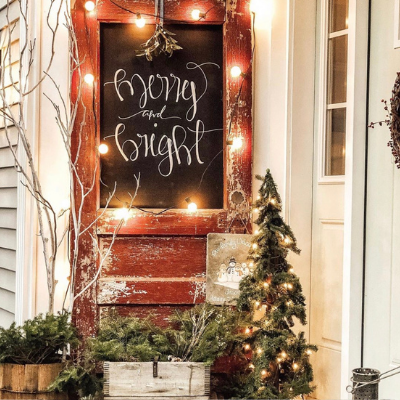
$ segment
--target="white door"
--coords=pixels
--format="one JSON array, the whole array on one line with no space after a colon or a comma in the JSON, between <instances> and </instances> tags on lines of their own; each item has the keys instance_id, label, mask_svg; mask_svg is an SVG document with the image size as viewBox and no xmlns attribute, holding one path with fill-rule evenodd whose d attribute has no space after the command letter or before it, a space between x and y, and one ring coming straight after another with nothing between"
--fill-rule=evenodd
<instances>
[{"instance_id":1,"label":"white door","mask_svg":"<svg viewBox=\"0 0 400 400\"><path fill-rule=\"evenodd\" d=\"M386 126L369 130L368 178L366 234L365 299L364 338L364 366L377 369L383 372L400 366L400 195L400 172L394 164L390 150L387 146L389 132ZM400 69L400 48L394 48L393 42L395 1L373 0L371 12L370 83L369 114L370 121L380 121L384 113L381 99L389 100L396 74ZM381 399L400 399L400 374L381 381L379 388ZM397 7L397 18L399 12Z\"/></svg>"},{"instance_id":2,"label":"white door","mask_svg":"<svg viewBox=\"0 0 400 400\"><path fill-rule=\"evenodd\" d=\"M310 336L311 342L316 344L320 350L313 356L313 364L317 389L314 395L317 399L340 399L342 323L342 297L344 224L345 168L346 133L347 92L348 16L349 5L347 0L322 0L320 4L320 12L319 49L319 75L317 79L316 119L314 159L313 198L313 224L312 247Z\"/></svg>"}]
</instances>

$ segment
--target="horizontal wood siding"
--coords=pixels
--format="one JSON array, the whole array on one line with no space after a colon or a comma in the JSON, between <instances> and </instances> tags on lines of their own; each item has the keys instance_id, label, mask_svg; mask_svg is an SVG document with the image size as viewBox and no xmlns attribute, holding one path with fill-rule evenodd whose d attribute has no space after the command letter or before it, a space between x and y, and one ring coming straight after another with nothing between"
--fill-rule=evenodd
<instances>
[{"instance_id":1,"label":"horizontal wood siding","mask_svg":"<svg viewBox=\"0 0 400 400\"><path fill-rule=\"evenodd\" d=\"M0 118L0 239L0 326L7 327L15 320L16 257L17 239L16 231L17 225L17 196L18 174L14 166L14 159L8 144L11 144L16 151L17 133L15 126L7 126L7 135L5 128L6 123L3 118ZM2 70L5 78L4 87L8 101L14 103L18 101L18 97L12 87L12 82L18 85L19 55L19 6L17 1L10 2L10 8L7 15L7 0L0 0L0 44L2 63ZM6 54L6 50L9 38L7 24L14 28L11 37L11 50L10 55Z\"/></svg>"}]
</instances>

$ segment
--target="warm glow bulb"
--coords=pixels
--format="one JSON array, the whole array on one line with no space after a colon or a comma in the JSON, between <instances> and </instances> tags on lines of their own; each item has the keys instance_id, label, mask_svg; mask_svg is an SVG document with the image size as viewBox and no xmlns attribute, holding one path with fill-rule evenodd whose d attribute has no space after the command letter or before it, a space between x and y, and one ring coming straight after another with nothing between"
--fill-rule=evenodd
<instances>
[{"instance_id":1,"label":"warm glow bulb","mask_svg":"<svg viewBox=\"0 0 400 400\"><path fill-rule=\"evenodd\" d=\"M252 347L248 344L247 344L244 346L245 350L250 350L250 347Z\"/></svg>"},{"instance_id":2,"label":"warm glow bulb","mask_svg":"<svg viewBox=\"0 0 400 400\"><path fill-rule=\"evenodd\" d=\"M289 272L293 274L294 273L294 269L292 266L289 270Z\"/></svg>"},{"instance_id":3,"label":"warm glow bulb","mask_svg":"<svg viewBox=\"0 0 400 400\"><path fill-rule=\"evenodd\" d=\"M233 78L237 78L237 77L241 76L242 72L240 67L238 66L233 66L230 71L231 75Z\"/></svg>"},{"instance_id":4,"label":"warm glow bulb","mask_svg":"<svg viewBox=\"0 0 400 400\"><path fill-rule=\"evenodd\" d=\"M287 356L286 352L282 351L281 353L281 357L284 358L288 357Z\"/></svg>"},{"instance_id":5,"label":"warm glow bulb","mask_svg":"<svg viewBox=\"0 0 400 400\"><path fill-rule=\"evenodd\" d=\"M100 154L103 154L101 155L107 154L107 153L109 149L107 144L103 143L99 145L98 149Z\"/></svg>"},{"instance_id":6,"label":"warm glow bulb","mask_svg":"<svg viewBox=\"0 0 400 400\"><path fill-rule=\"evenodd\" d=\"M251 263L250 261L249 266L251 269L254 265L254 263L252 262Z\"/></svg>"},{"instance_id":7,"label":"warm glow bulb","mask_svg":"<svg viewBox=\"0 0 400 400\"><path fill-rule=\"evenodd\" d=\"M290 282L287 286L287 287L289 290L293 289L293 286Z\"/></svg>"},{"instance_id":8,"label":"warm glow bulb","mask_svg":"<svg viewBox=\"0 0 400 400\"><path fill-rule=\"evenodd\" d=\"M204 18L205 16L204 12L203 14L199 9L194 9L191 13L192 18L195 20L199 20L200 18Z\"/></svg>"},{"instance_id":9,"label":"warm glow bulb","mask_svg":"<svg viewBox=\"0 0 400 400\"><path fill-rule=\"evenodd\" d=\"M144 27L146 23L145 22L144 18L139 14L138 13L136 21L135 22L137 26L137 27L142 28Z\"/></svg>"},{"instance_id":10,"label":"warm glow bulb","mask_svg":"<svg viewBox=\"0 0 400 400\"><path fill-rule=\"evenodd\" d=\"M87 1L85 4L85 9L90 12L94 10L95 9L95 5L94 1Z\"/></svg>"},{"instance_id":11,"label":"warm glow bulb","mask_svg":"<svg viewBox=\"0 0 400 400\"><path fill-rule=\"evenodd\" d=\"M246 328L245 331L246 334L249 334L251 332L250 328Z\"/></svg>"},{"instance_id":12,"label":"warm glow bulb","mask_svg":"<svg viewBox=\"0 0 400 400\"><path fill-rule=\"evenodd\" d=\"M283 360L279 357L277 359L278 364L279 363Z\"/></svg>"},{"instance_id":13,"label":"warm glow bulb","mask_svg":"<svg viewBox=\"0 0 400 400\"><path fill-rule=\"evenodd\" d=\"M260 354L264 351L260 348L258 348L257 351L258 354Z\"/></svg>"},{"instance_id":14,"label":"warm glow bulb","mask_svg":"<svg viewBox=\"0 0 400 400\"><path fill-rule=\"evenodd\" d=\"M193 202L190 202L188 205L188 210L191 212L196 212L197 210L197 204Z\"/></svg>"},{"instance_id":15,"label":"warm glow bulb","mask_svg":"<svg viewBox=\"0 0 400 400\"><path fill-rule=\"evenodd\" d=\"M236 150L240 149L243 145L243 139L240 137L235 137L233 140L232 144L232 148Z\"/></svg>"},{"instance_id":16,"label":"warm glow bulb","mask_svg":"<svg viewBox=\"0 0 400 400\"><path fill-rule=\"evenodd\" d=\"M269 283L268 282L264 282L264 284L263 284L266 289L269 285Z\"/></svg>"},{"instance_id":17,"label":"warm glow bulb","mask_svg":"<svg viewBox=\"0 0 400 400\"><path fill-rule=\"evenodd\" d=\"M259 307L260 306L260 302L258 301L256 301L255 304L256 307Z\"/></svg>"},{"instance_id":18,"label":"warm glow bulb","mask_svg":"<svg viewBox=\"0 0 400 400\"><path fill-rule=\"evenodd\" d=\"M262 370L261 373L261 375L265 376L267 373L267 371L266 370Z\"/></svg>"},{"instance_id":19,"label":"warm glow bulb","mask_svg":"<svg viewBox=\"0 0 400 400\"><path fill-rule=\"evenodd\" d=\"M286 244L291 244L292 242L291 238L287 236L284 238L285 245Z\"/></svg>"},{"instance_id":20,"label":"warm glow bulb","mask_svg":"<svg viewBox=\"0 0 400 400\"><path fill-rule=\"evenodd\" d=\"M249 368L254 369L255 368L254 364L250 364L249 367Z\"/></svg>"},{"instance_id":21,"label":"warm glow bulb","mask_svg":"<svg viewBox=\"0 0 400 400\"><path fill-rule=\"evenodd\" d=\"M309 355L313 354L311 353L313 352L309 349L305 352Z\"/></svg>"},{"instance_id":22,"label":"warm glow bulb","mask_svg":"<svg viewBox=\"0 0 400 400\"><path fill-rule=\"evenodd\" d=\"M253 243L252 247L253 249L257 249L258 245L255 243Z\"/></svg>"},{"instance_id":23,"label":"warm glow bulb","mask_svg":"<svg viewBox=\"0 0 400 400\"><path fill-rule=\"evenodd\" d=\"M296 370L299 368L299 365L296 363L293 364L293 369Z\"/></svg>"},{"instance_id":24,"label":"warm glow bulb","mask_svg":"<svg viewBox=\"0 0 400 400\"><path fill-rule=\"evenodd\" d=\"M257 235L259 234L259 230L255 230L254 234Z\"/></svg>"},{"instance_id":25,"label":"warm glow bulb","mask_svg":"<svg viewBox=\"0 0 400 400\"><path fill-rule=\"evenodd\" d=\"M119 219L121 219L126 220L129 215L129 210L128 208L124 206L124 207L116 209L115 212L116 217Z\"/></svg>"},{"instance_id":26,"label":"warm glow bulb","mask_svg":"<svg viewBox=\"0 0 400 400\"><path fill-rule=\"evenodd\" d=\"M84 80L87 84L91 84L89 85L93 84L94 80L94 76L91 74L87 74L84 76Z\"/></svg>"}]
</instances>

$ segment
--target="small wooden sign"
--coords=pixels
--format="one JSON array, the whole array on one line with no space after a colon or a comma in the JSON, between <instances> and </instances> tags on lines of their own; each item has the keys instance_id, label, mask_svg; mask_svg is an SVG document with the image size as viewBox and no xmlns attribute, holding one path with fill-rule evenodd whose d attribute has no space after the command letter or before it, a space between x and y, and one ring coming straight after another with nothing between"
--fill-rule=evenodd
<instances>
[{"instance_id":1,"label":"small wooden sign","mask_svg":"<svg viewBox=\"0 0 400 400\"><path fill-rule=\"evenodd\" d=\"M247 259L252 239L252 235L242 234L229 234L209 233L207 239L207 290L206 299L209 303L218 305L227 304L234 304L236 299L239 295L239 284L241 280L252 272L251 267Z\"/></svg>"}]
</instances>

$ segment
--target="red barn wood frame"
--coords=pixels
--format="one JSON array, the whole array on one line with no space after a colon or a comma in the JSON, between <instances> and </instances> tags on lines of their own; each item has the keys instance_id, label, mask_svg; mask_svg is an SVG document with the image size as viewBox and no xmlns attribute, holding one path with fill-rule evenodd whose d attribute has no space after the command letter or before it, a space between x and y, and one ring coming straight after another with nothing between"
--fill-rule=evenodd
<instances>
[{"instance_id":1,"label":"red barn wood frame","mask_svg":"<svg viewBox=\"0 0 400 400\"><path fill-rule=\"evenodd\" d=\"M118 306L118 310L124 314L146 315L150 311L156 315L161 325L174 307L185 308L194 304L204 302L207 234L211 232L244 232L244 223L250 233L251 228L250 217L252 168L252 134L251 15L247 0L228 0L227 4L220 0L164 0L164 18L190 22L192 9L210 10L205 21L195 23L224 24L224 125L226 138L230 116L241 82L242 78L231 78L229 71L232 66L237 65L247 73L239 103L233 119L232 132L240 133L243 138L243 147L239 152L226 145L224 153L224 208L219 210L199 210L193 215L184 210L171 210L159 216L139 212L125 223L119 233L110 256L100 275L96 285L92 285L74 304L74 319L81 333L86 336L95 334L99 313L111 306ZM77 117L73 147L78 145L77 133L84 113L86 113L78 170L88 188L92 184L92 176L99 170L99 156L97 149L99 142L99 38L99 27L101 22L132 22L136 16L121 9L108 0L97 0L96 11L88 13L84 8L85 0L74 0L72 4L72 19L76 32L80 58L85 61L82 66L82 77L89 72L95 76L94 86L83 84L83 100ZM118 222L112 210L107 210L96 225L81 238L82 252L76 277L76 294L95 277L99 265L91 236L97 237L100 247L109 244L113 229ZM85 204L83 223L87 225L99 215L99 180L97 180L95 190ZM144 14L155 14L155 0L115 0L122 6ZM72 81L72 100L76 100L80 78L76 72ZM241 194L245 200L239 204L236 200Z\"/></svg>"}]
</instances>

